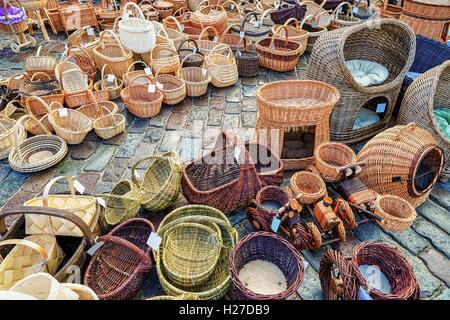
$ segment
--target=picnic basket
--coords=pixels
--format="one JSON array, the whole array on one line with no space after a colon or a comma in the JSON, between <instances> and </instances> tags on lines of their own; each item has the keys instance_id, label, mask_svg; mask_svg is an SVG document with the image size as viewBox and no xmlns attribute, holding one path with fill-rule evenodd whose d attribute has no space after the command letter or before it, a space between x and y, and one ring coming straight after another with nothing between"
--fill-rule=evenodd
<instances>
[{"instance_id":1,"label":"picnic basket","mask_svg":"<svg viewBox=\"0 0 450 320\"><path fill-rule=\"evenodd\" d=\"M163 86L158 90L162 92L164 97L163 100L164 104L173 105L183 101L186 96L186 85L182 77L178 76L177 71L172 67L166 67L166 69L171 69L174 75L168 73L160 74L161 69L158 69L155 75L155 79L157 83L159 83Z\"/></svg>"},{"instance_id":2,"label":"picnic basket","mask_svg":"<svg viewBox=\"0 0 450 320\"><path fill-rule=\"evenodd\" d=\"M186 89L186 95L192 97L197 97L201 96L206 93L208 85L211 81L211 77L207 71L204 67L204 56L198 53L194 53L186 56L181 63L182 68L181 70L183 79L185 83ZM199 67L194 66L184 67L183 66L186 60L190 58L195 55L199 56L202 60L203 64Z\"/></svg>"},{"instance_id":3,"label":"picnic basket","mask_svg":"<svg viewBox=\"0 0 450 320\"><path fill-rule=\"evenodd\" d=\"M6 115L0 114L0 160L8 158L10 150L14 143L14 132L16 121L7 117ZM23 141L26 137L26 132L22 125L19 129L18 138L19 142Z\"/></svg>"},{"instance_id":4,"label":"picnic basket","mask_svg":"<svg viewBox=\"0 0 450 320\"><path fill-rule=\"evenodd\" d=\"M55 58L48 56L47 50L43 46L39 46L37 52L35 56L30 56L25 59L24 68L27 74L31 77L34 73L39 72L47 73L51 77L49 78L54 78L54 68L58 62ZM41 57L41 49L45 55Z\"/></svg>"},{"instance_id":5,"label":"picnic basket","mask_svg":"<svg viewBox=\"0 0 450 320\"><path fill-rule=\"evenodd\" d=\"M62 138L69 144L77 144L81 143L92 128L92 120L82 113L76 110L72 109L65 109L66 114L64 114L58 110L52 110L49 115L49 121L55 130L55 133Z\"/></svg>"},{"instance_id":6,"label":"picnic basket","mask_svg":"<svg viewBox=\"0 0 450 320\"><path fill-rule=\"evenodd\" d=\"M208 56L205 57L205 64L208 71L211 76L211 84L216 87L226 87L230 86L234 84L238 81L239 76L237 68L236 61L232 55L232 52L228 45L222 44L217 44L211 51ZM226 56L222 49L227 51ZM221 47L220 53L216 53Z\"/></svg>"},{"instance_id":7,"label":"picnic basket","mask_svg":"<svg viewBox=\"0 0 450 320\"><path fill-rule=\"evenodd\" d=\"M181 192L181 173L183 166L183 164L178 154L171 151L165 153L160 156L149 156L141 159L134 163L131 169L132 182L139 187L140 193L141 204L143 208L149 211L156 212L163 210L173 204L178 198ZM136 173L136 169L139 164L150 159L151 161L147 167L144 175L141 179Z\"/></svg>"}]
</instances>

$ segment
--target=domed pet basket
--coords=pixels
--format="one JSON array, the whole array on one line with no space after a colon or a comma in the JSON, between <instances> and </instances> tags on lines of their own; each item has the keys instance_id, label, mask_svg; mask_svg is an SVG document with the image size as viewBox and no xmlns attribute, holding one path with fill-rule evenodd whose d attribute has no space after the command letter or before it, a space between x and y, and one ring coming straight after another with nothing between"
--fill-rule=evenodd
<instances>
[{"instance_id":1,"label":"domed pet basket","mask_svg":"<svg viewBox=\"0 0 450 320\"><path fill-rule=\"evenodd\" d=\"M230 265L231 277L233 281L237 295L240 299L259 300L285 300L297 291L303 281L304 271L303 263L299 252L286 240L272 233L266 232L254 232L241 239L236 246L234 246L230 254Z\"/></svg>"},{"instance_id":2,"label":"domed pet basket","mask_svg":"<svg viewBox=\"0 0 450 320\"><path fill-rule=\"evenodd\" d=\"M405 126L399 125L381 132L373 138L362 148L357 157L357 162L365 162L366 164L358 175L359 179L370 189L374 190L380 194L389 194L398 196L406 200L416 207L426 201L443 167L443 152L436 141L429 132L417 127L413 122Z\"/></svg>"},{"instance_id":3,"label":"domed pet basket","mask_svg":"<svg viewBox=\"0 0 450 320\"><path fill-rule=\"evenodd\" d=\"M371 21L325 33L317 39L308 62L306 78L322 81L331 84L340 91L340 99L334 107L330 117L330 140L348 144L358 142L368 138L386 129L390 120L402 82L414 59L416 44L415 35L409 26L397 20L391 19L382 19L376 21L376 27ZM346 64L350 60L363 60L377 63L385 67L388 71L388 78L380 85L362 86L355 80ZM375 121L364 126L358 125L357 120L366 118L360 112L370 113Z\"/></svg>"}]
</instances>

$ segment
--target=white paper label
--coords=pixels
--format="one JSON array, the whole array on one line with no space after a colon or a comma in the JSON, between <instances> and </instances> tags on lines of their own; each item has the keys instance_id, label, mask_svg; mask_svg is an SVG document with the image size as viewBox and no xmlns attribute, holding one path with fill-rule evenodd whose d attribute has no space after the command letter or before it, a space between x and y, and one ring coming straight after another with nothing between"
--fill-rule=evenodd
<instances>
[{"instance_id":1,"label":"white paper label","mask_svg":"<svg viewBox=\"0 0 450 320\"><path fill-rule=\"evenodd\" d=\"M314 20L312 23L312 28L315 29L316 27L316 23Z\"/></svg>"},{"instance_id":2,"label":"white paper label","mask_svg":"<svg viewBox=\"0 0 450 320\"><path fill-rule=\"evenodd\" d=\"M97 242L99 243L95 243L87 252L90 256L94 256L93 255L101 246L103 246L104 242Z\"/></svg>"},{"instance_id":3,"label":"white paper label","mask_svg":"<svg viewBox=\"0 0 450 320\"><path fill-rule=\"evenodd\" d=\"M309 264L309 262L305 261L303 262L304 266L304 270L306 270L308 268Z\"/></svg>"},{"instance_id":4,"label":"white paper label","mask_svg":"<svg viewBox=\"0 0 450 320\"><path fill-rule=\"evenodd\" d=\"M107 77L107 81L110 82L114 82L115 78L115 75L111 74L108 74Z\"/></svg>"},{"instance_id":5,"label":"white paper label","mask_svg":"<svg viewBox=\"0 0 450 320\"><path fill-rule=\"evenodd\" d=\"M146 243L147 243L147 245L151 247L153 250L157 251L159 247L162 240L162 238L157 234L153 232L152 232L149 237Z\"/></svg>"},{"instance_id":6,"label":"white paper label","mask_svg":"<svg viewBox=\"0 0 450 320\"><path fill-rule=\"evenodd\" d=\"M342 13L342 7L340 7L338 11L338 13Z\"/></svg>"},{"instance_id":7,"label":"white paper label","mask_svg":"<svg viewBox=\"0 0 450 320\"><path fill-rule=\"evenodd\" d=\"M276 233L277 232L278 232L279 227L281 220L275 217L274 217L272 221L271 226L272 231Z\"/></svg>"},{"instance_id":8,"label":"white paper label","mask_svg":"<svg viewBox=\"0 0 450 320\"><path fill-rule=\"evenodd\" d=\"M112 3L110 3L108 7L109 10L114 10Z\"/></svg>"},{"instance_id":9,"label":"white paper label","mask_svg":"<svg viewBox=\"0 0 450 320\"><path fill-rule=\"evenodd\" d=\"M202 75L205 76L206 76L207 72L208 71L204 68L202 68Z\"/></svg>"},{"instance_id":10,"label":"white paper label","mask_svg":"<svg viewBox=\"0 0 450 320\"><path fill-rule=\"evenodd\" d=\"M103 207L106 207L106 203L104 199L100 197L96 197L97 202Z\"/></svg>"},{"instance_id":11,"label":"white paper label","mask_svg":"<svg viewBox=\"0 0 450 320\"><path fill-rule=\"evenodd\" d=\"M213 40L213 42L217 42L218 41L218 37L216 35Z\"/></svg>"},{"instance_id":12,"label":"white paper label","mask_svg":"<svg viewBox=\"0 0 450 320\"><path fill-rule=\"evenodd\" d=\"M240 35L239 33L241 39L244 38L245 34L245 32L244 31L240 31Z\"/></svg>"},{"instance_id":13,"label":"white paper label","mask_svg":"<svg viewBox=\"0 0 450 320\"><path fill-rule=\"evenodd\" d=\"M77 180L76 179L73 183L74 188L81 194L83 194L85 190L85 187Z\"/></svg>"},{"instance_id":14,"label":"white paper label","mask_svg":"<svg viewBox=\"0 0 450 320\"><path fill-rule=\"evenodd\" d=\"M230 7L231 9L232 11L235 7L234 3L233 5L232 3Z\"/></svg>"},{"instance_id":15,"label":"white paper label","mask_svg":"<svg viewBox=\"0 0 450 320\"><path fill-rule=\"evenodd\" d=\"M139 175L138 171L135 171L134 173L135 177L139 179L140 177L141 179L140 173Z\"/></svg>"},{"instance_id":16,"label":"white paper label","mask_svg":"<svg viewBox=\"0 0 450 320\"><path fill-rule=\"evenodd\" d=\"M146 75L152 75L152 71L151 71L150 67L146 67L144 70L144 71Z\"/></svg>"},{"instance_id":17,"label":"white paper label","mask_svg":"<svg viewBox=\"0 0 450 320\"><path fill-rule=\"evenodd\" d=\"M335 16L333 13L330 18L331 18L332 22L333 21L335 20Z\"/></svg>"},{"instance_id":18,"label":"white paper label","mask_svg":"<svg viewBox=\"0 0 450 320\"><path fill-rule=\"evenodd\" d=\"M239 157L241 152L240 147L239 149L236 145L234 149L234 157L239 164Z\"/></svg>"},{"instance_id":19,"label":"white paper label","mask_svg":"<svg viewBox=\"0 0 450 320\"><path fill-rule=\"evenodd\" d=\"M358 11L358 7L354 7L353 9L353 13L357 13Z\"/></svg>"},{"instance_id":20,"label":"white paper label","mask_svg":"<svg viewBox=\"0 0 450 320\"><path fill-rule=\"evenodd\" d=\"M129 13L128 12L124 12L123 17L124 15L124 19L128 19L129 17Z\"/></svg>"},{"instance_id":21,"label":"white paper label","mask_svg":"<svg viewBox=\"0 0 450 320\"><path fill-rule=\"evenodd\" d=\"M195 48L197 47L193 48L193 52L194 54L197 53L197 48Z\"/></svg>"},{"instance_id":22,"label":"white paper label","mask_svg":"<svg viewBox=\"0 0 450 320\"><path fill-rule=\"evenodd\" d=\"M163 84L162 84L158 82L157 81L156 86L157 88L161 90L163 89Z\"/></svg>"},{"instance_id":23,"label":"white paper label","mask_svg":"<svg viewBox=\"0 0 450 320\"><path fill-rule=\"evenodd\" d=\"M59 108L58 110L60 118L61 117L67 117L68 115L68 113L67 108Z\"/></svg>"},{"instance_id":24,"label":"white paper label","mask_svg":"<svg viewBox=\"0 0 450 320\"><path fill-rule=\"evenodd\" d=\"M275 9L278 9L279 7L279 3L275 3Z\"/></svg>"},{"instance_id":25,"label":"white paper label","mask_svg":"<svg viewBox=\"0 0 450 320\"><path fill-rule=\"evenodd\" d=\"M183 20L187 20L188 19L188 15L184 15L183 18Z\"/></svg>"},{"instance_id":26,"label":"white paper label","mask_svg":"<svg viewBox=\"0 0 450 320\"><path fill-rule=\"evenodd\" d=\"M86 31L88 35L93 35L93 31L92 28L87 28Z\"/></svg>"},{"instance_id":27,"label":"white paper label","mask_svg":"<svg viewBox=\"0 0 450 320\"><path fill-rule=\"evenodd\" d=\"M253 24L255 28L259 28L260 24L259 21L256 20L256 22L255 20Z\"/></svg>"},{"instance_id":28,"label":"white paper label","mask_svg":"<svg viewBox=\"0 0 450 320\"><path fill-rule=\"evenodd\" d=\"M183 32L185 27L184 26L182 23L180 26L180 30Z\"/></svg>"},{"instance_id":29,"label":"white paper label","mask_svg":"<svg viewBox=\"0 0 450 320\"><path fill-rule=\"evenodd\" d=\"M153 84L149 84L148 88L148 92L153 93L155 92L155 85Z\"/></svg>"}]
</instances>

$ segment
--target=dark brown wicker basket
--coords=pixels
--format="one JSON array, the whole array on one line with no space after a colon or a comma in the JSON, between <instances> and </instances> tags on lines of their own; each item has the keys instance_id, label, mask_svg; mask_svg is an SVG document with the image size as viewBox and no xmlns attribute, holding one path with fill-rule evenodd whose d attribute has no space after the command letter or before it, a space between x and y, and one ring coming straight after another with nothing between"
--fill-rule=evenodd
<instances>
[{"instance_id":1,"label":"dark brown wicker basket","mask_svg":"<svg viewBox=\"0 0 450 320\"><path fill-rule=\"evenodd\" d=\"M259 69L259 60L260 54L257 52L245 49L247 46L245 37L240 40L235 56L238 69L239 76L244 77L254 77L258 75ZM242 39L245 43L242 51L241 47Z\"/></svg>"}]
</instances>

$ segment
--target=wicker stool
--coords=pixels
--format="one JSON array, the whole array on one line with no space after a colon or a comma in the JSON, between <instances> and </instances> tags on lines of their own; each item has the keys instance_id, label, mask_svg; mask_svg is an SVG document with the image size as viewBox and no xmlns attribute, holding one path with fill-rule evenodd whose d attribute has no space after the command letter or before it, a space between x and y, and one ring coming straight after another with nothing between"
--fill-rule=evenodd
<instances>
[{"instance_id":1,"label":"wicker stool","mask_svg":"<svg viewBox=\"0 0 450 320\"><path fill-rule=\"evenodd\" d=\"M336 87L340 93L340 99L334 107L330 117L330 140L346 143L355 143L370 137L384 130L388 126L401 84L414 59L416 43L414 34L410 27L403 23L393 19L381 19L375 27L371 21L351 27L343 28L322 35L316 42L309 60L306 78L323 81ZM389 72L387 80L381 85L366 87L361 86L355 81L344 61L353 59L369 60L385 66ZM353 129L361 107L382 113L380 121L358 129Z\"/></svg>"}]
</instances>

